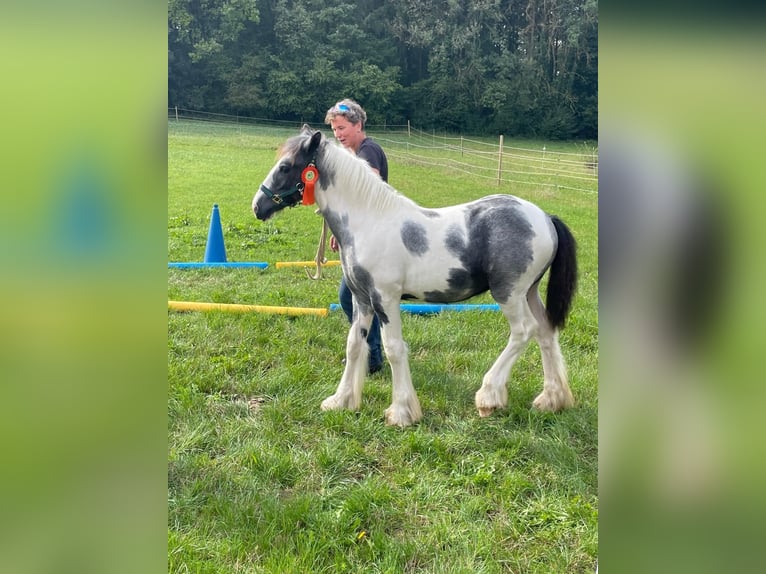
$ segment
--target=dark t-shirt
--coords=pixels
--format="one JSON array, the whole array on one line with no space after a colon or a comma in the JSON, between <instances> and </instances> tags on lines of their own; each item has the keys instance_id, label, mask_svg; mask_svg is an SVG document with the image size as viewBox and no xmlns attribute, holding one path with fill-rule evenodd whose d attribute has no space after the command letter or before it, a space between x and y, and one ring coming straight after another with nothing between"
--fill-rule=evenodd
<instances>
[{"instance_id":1,"label":"dark t-shirt","mask_svg":"<svg viewBox=\"0 0 766 574\"><path fill-rule=\"evenodd\" d=\"M388 176L388 165L386 156L381 146L368 137L363 140L358 149L356 155L366 161L372 167L378 170L382 179L387 182Z\"/></svg>"}]
</instances>

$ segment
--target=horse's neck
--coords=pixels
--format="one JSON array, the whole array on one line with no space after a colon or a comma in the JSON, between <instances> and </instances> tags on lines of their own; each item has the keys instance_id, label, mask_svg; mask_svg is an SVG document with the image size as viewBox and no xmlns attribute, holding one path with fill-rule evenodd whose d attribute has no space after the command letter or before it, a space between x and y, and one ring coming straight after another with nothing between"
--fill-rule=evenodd
<instances>
[{"instance_id":1,"label":"horse's neck","mask_svg":"<svg viewBox=\"0 0 766 574\"><path fill-rule=\"evenodd\" d=\"M333 211L348 213L350 218L355 214L367 214L371 213L378 217L384 216L387 212L400 210L404 204L413 204L410 200L400 195L377 176L364 161L359 159L342 149L333 149L328 159L334 172L334 176L326 194L327 207Z\"/></svg>"}]
</instances>

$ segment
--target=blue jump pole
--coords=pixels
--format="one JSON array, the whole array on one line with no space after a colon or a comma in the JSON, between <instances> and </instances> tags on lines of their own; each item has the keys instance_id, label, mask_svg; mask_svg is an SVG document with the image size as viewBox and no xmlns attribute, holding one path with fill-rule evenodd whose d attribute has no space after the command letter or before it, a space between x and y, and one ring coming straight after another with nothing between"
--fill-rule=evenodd
<instances>
[{"instance_id":1,"label":"blue jump pole","mask_svg":"<svg viewBox=\"0 0 766 574\"><path fill-rule=\"evenodd\" d=\"M408 312L416 314L426 314L437 313L441 311L498 311L500 307L496 304L401 304L401 309Z\"/></svg>"},{"instance_id":2,"label":"blue jump pole","mask_svg":"<svg viewBox=\"0 0 766 574\"><path fill-rule=\"evenodd\" d=\"M228 262L227 260L222 228L218 204L214 204L212 211L206 248L203 262L172 262L168 263L168 268L245 268L254 267L263 269L269 266L267 262Z\"/></svg>"},{"instance_id":3,"label":"blue jump pole","mask_svg":"<svg viewBox=\"0 0 766 574\"><path fill-rule=\"evenodd\" d=\"M269 264L265 262L168 262L168 268L258 268L263 269L267 268Z\"/></svg>"},{"instance_id":4,"label":"blue jump pole","mask_svg":"<svg viewBox=\"0 0 766 574\"><path fill-rule=\"evenodd\" d=\"M499 305L495 304L401 304L399 309L414 314L435 314L444 311L499 311ZM330 304L330 311L335 311L341 308L339 304Z\"/></svg>"}]
</instances>

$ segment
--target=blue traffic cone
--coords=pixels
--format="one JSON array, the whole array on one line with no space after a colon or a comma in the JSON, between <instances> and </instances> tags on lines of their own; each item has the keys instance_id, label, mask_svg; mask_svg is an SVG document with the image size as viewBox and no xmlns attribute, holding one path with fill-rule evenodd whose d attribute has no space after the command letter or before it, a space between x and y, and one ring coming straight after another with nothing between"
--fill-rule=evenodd
<instances>
[{"instance_id":1,"label":"blue traffic cone","mask_svg":"<svg viewBox=\"0 0 766 574\"><path fill-rule=\"evenodd\" d=\"M214 203L210 224L204 259L204 262L211 263L225 262L227 261L219 210L218 205Z\"/></svg>"}]
</instances>

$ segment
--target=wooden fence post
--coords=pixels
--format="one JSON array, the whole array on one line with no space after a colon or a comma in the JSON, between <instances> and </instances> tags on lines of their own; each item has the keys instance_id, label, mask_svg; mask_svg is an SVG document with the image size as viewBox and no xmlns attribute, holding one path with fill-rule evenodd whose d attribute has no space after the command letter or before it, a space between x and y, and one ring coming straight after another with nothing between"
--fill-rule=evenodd
<instances>
[{"instance_id":1,"label":"wooden fence post","mask_svg":"<svg viewBox=\"0 0 766 574\"><path fill-rule=\"evenodd\" d=\"M178 108L179 107L175 106L175 117L177 123L178 121Z\"/></svg>"},{"instance_id":2,"label":"wooden fence post","mask_svg":"<svg viewBox=\"0 0 766 574\"><path fill-rule=\"evenodd\" d=\"M497 183L499 186L501 182L502 172L502 167L503 145L503 136L502 133L499 137L499 151L498 166Z\"/></svg>"},{"instance_id":3,"label":"wooden fence post","mask_svg":"<svg viewBox=\"0 0 766 574\"><path fill-rule=\"evenodd\" d=\"M597 148L593 148L592 157L592 162L596 176L598 176L598 165L597 152Z\"/></svg>"}]
</instances>

